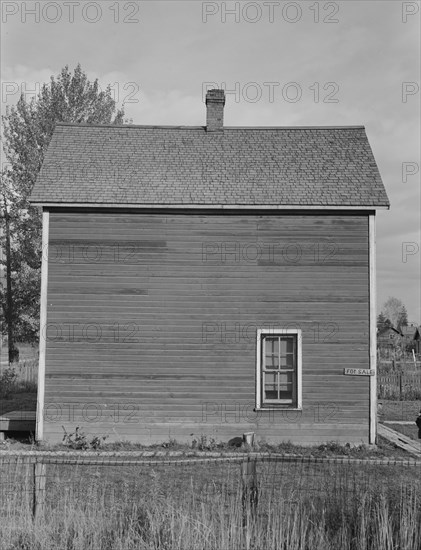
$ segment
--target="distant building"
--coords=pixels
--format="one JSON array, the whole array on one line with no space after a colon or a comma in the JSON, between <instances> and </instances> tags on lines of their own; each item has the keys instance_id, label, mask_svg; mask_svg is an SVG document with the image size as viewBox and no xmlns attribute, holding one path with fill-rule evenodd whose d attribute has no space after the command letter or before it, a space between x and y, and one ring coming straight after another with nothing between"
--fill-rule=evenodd
<instances>
[{"instance_id":1,"label":"distant building","mask_svg":"<svg viewBox=\"0 0 421 550\"><path fill-rule=\"evenodd\" d=\"M419 354L421 350L421 345L420 328L415 325L410 325L397 329L393 327L388 327L377 333L377 347L380 352L386 352L389 350L394 350L399 349L403 352L407 352L413 349L416 354Z\"/></svg>"},{"instance_id":2,"label":"distant building","mask_svg":"<svg viewBox=\"0 0 421 550\"><path fill-rule=\"evenodd\" d=\"M412 348L416 354L421 353L421 338L420 331L421 327L417 327L416 325L411 324L411 325L400 328L401 335L405 349Z\"/></svg>"},{"instance_id":3,"label":"distant building","mask_svg":"<svg viewBox=\"0 0 421 550\"><path fill-rule=\"evenodd\" d=\"M396 348L401 342L402 336L399 330L394 328L390 326L382 330L377 333L377 346L380 351L392 350Z\"/></svg>"}]
</instances>

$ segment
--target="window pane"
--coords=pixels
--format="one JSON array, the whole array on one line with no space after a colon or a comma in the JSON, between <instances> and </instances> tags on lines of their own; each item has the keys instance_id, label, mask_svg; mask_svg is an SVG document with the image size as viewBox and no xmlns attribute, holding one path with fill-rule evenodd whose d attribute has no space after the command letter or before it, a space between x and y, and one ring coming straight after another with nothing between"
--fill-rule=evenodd
<instances>
[{"instance_id":1,"label":"window pane","mask_svg":"<svg viewBox=\"0 0 421 550\"><path fill-rule=\"evenodd\" d=\"M275 373L265 373L264 378L264 385L265 399L278 399L277 378L277 374Z\"/></svg>"},{"instance_id":2,"label":"window pane","mask_svg":"<svg viewBox=\"0 0 421 550\"><path fill-rule=\"evenodd\" d=\"M287 345L286 340L285 338L281 338L281 356L285 356L285 355L287 351Z\"/></svg>"},{"instance_id":3,"label":"window pane","mask_svg":"<svg viewBox=\"0 0 421 550\"><path fill-rule=\"evenodd\" d=\"M294 368L294 356L291 354L290 354L286 356L285 361L286 367L292 369Z\"/></svg>"},{"instance_id":4,"label":"window pane","mask_svg":"<svg viewBox=\"0 0 421 550\"><path fill-rule=\"evenodd\" d=\"M265 366L266 368L271 369L279 369L279 338L277 337L275 338L266 338L264 341Z\"/></svg>"},{"instance_id":5,"label":"window pane","mask_svg":"<svg viewBox=\"0 0 421 550\"><path fill-rule=\"evenodd\" d=\"M292 373L288 372L284 373L282 373L278 376L280 376L280 387L284 388L282 389L287 389L287 385L288 387L291 383L292 385Z\"/></svg>"},{"instance_id":6,"label":"window pane","mask_svg":"<svg viewBox=\"0 0 421 550\"><path fill-rule=\"evenodd\" d=\"M293 354L294 352L294 343L295 339L293 338L288 338L287 341L287 350L286 350L288 354Z\"/></svg>"},{"instance_id":7,"label":"window pane","mask_svg":"<svg viewBox=\"0 0 421 550\"><path fill-rule=\"evenodd\" d=\"M284 373L280 374L280 399L285 399L292 400L293 381L292 376L293 378L293 373L291 372L287 372L289 373Z\"/></svg>"},{"instance_id":8,"label":"window pane","mask_svg":"<svg viewBox=\"0 0 421 550\"><path fill-rule=\"evenodd\" d=\"M280 390L280 399L284 400L288 400L288 401L292 402L292 388L291 390L285 391Z\"/></svg>"},{"instance_id":9,"label":"window pane","mask_svg":"<svg viewBox=\"0 0 421 550\"><path fill-rule=\"evenodd\" d=\"M279 363L278 356L272 355L266 355L265 358L265 367L268 369L278 369L279 367Z\"/></svg>"},{"instance_id":10,"label":"window pane","mask_svg":"<svg viewBox=\"0 0 421 550\"><path fill-rule=\"evenodd\" d=\"M265 340L266 349L267 353L273 353L278 354L279 342L279 338L277 337L266 337Z\"/></svg>"},{"instance_id":11,"label":"window pane","mask_svg":"<svg viewBox=\"0 0 421 550\"><path fill-rule=\"evenodd\" d=\"M281 368L294 368L295 340L293 337L281 337Z\"/></svg>"}]
</instances>

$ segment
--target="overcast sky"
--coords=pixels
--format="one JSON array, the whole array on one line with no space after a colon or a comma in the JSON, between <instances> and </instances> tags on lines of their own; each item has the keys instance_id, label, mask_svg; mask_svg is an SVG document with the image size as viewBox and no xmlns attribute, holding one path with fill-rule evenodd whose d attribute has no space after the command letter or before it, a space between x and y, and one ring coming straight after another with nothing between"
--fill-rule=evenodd
<instances>
[{"instance_id":1,"label":"overcast sky","mask_svg":"<svg viewBox=\"0 0 421 550\"><path fill-rule=\"evenodd\" d=\"M381 1L222 2L180 1L111 1L27 2L2 0L2 9L2 110L16 102L22 90L30 99L32 91L67 64L72 70L79 61L91 80L98 77L101 85L111 84L120 106L124 102L126 115L136 124L204 125L206 116L201 94L206 83L225 84L228 91L224 123L231 126L364 125L392 205L390 211L379 211L377 218L377 255L378 311L389 295L399 297L407 307L410 321L420 323L420 119L420 2Z\"/></svg>"}]
</instances>

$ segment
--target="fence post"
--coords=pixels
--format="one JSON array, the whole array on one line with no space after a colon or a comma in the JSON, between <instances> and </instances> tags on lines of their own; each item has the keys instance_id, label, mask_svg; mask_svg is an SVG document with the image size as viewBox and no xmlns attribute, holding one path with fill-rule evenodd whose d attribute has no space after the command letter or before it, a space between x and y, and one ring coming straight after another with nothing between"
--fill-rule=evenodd
<instances>
[{"instance_id":1,"label":"fence post","mask_svg":"<svg viewBox=\"0 0 421 550\"><path fill-rule=\"evenodd\" d=\"M46 464L41 462L36 462L34 465L34 495L33 510L33 514L35 521L42 517L44 513L45 497L46 473Z\"/></svg>"},{"instance_id":2,"label":"fence post","mask_svg":"<svg viewBox=\"0 0 421 550\"><path fill-rule=\"evenodd\" d=\"M402 400L402 371L400 371L399 374L399 390L400 400Z\"/></svg>"},{"instance_id":3,"label":"fence post","mask_svg":"<svg viewBox=\"0 0 421 550\"><path fill-rule=\"evenodd\" d=\"M249 510L253 517L255 515L258 502L257 479L257 475L256 460L253 460L249 457L241 463L242 491L243 521L243 527L247 522L247 511Z\"/></svg>"}]
</instances>

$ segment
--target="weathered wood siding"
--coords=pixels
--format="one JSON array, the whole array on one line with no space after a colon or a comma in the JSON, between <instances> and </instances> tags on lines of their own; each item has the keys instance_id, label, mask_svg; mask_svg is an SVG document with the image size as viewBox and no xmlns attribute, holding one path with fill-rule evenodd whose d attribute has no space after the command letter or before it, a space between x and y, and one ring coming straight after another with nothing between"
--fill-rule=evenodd
<instances>
[{"instance_id":1,"label":"weathered wood siding","mask_svg":"<svg viewBox=\"0 0 421 550\"><path fill-rule=\"evenodd\" d=\"M42 331L47 340L45 393L44 438L50 441L61 439L63 426L69 431L80 425L85 431L119 440L164 441L170 437L189 441L203 433L223 441L247 431L255 431L259 437L274 441L289 440L306 444L330 440L367 442L369 430L369 378L343 375L343 367L369 368L368 215L353 213L308 213L226 214L214 213L70 212L54 210L50 213L47 326ZM256 329L272 327L301 328L303 336L303 411L255 411Z\"/></svg>"}]
</instances>

